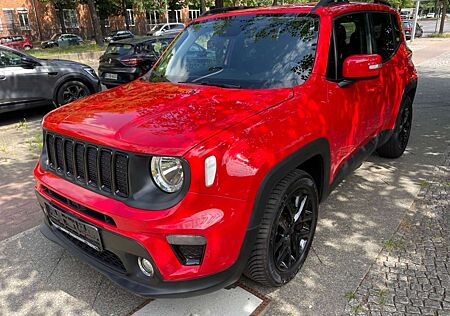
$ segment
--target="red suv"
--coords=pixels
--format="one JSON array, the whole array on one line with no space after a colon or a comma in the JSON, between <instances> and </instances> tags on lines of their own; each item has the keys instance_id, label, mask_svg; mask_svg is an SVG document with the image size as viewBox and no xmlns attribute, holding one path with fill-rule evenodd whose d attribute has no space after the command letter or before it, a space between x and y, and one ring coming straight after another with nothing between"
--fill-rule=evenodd
<instances>
[{"instance_id":1,"label":"red suv","mask_svg":"<svg viewBox=\"0 0 450 316\"><path fill-rule=\"evenodd\" d=\"M280 286L291 280L302 266L310 249L317 223L319 204L340 181L374 151L383 157L396 158L402 155L408 142L412 117L412 106L417 84L417 75L400 26L400 18L396 10L381 4L351 3L322 0L319 4L303 4L261 8L216 10L192 22L173 42L148 74L130 83L78 101L53 111L43 119L45 146L35 170L37 196L45 214L44 234L90 264L125 288L145 296L183 296L208 292L234 283L242 273L267 286Z\"/></svg>"},{"instance_id":2,"label":"red suv","mask_svg":"<svg viewBox=\"0 0 450 316\"><path fill-rule=\"evenodd\" d=\"M15 36L6 36L0 37L0 44L6 46L22 50L29 50L33 48L33 44L28 38L21 35L17 35Z\"/></svg>"}]
</instances>

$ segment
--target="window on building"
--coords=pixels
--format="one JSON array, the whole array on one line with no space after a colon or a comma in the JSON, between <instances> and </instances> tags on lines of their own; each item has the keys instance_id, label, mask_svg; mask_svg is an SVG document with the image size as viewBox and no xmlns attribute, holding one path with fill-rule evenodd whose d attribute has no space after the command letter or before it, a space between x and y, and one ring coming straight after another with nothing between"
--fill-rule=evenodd
<instances>
[{"instance_id":1,"label":"window on building","mask_svg":"<svg viewBox=\"0 0 450 316\"><path fill-rule=\"evenodd\" d=\"M30 28L28 14L28 10L26 9L17 9L18 16L21 29L24 30L29 30Z\"/></svg>"},{"instance_id":2,"label":"window on building","mask_svg":"<svg viewBox=\"0 0 450 316\"><path fill-rule=\"evenodd\" d=\"M135 26L134 13L133 9L126 9L126 18L128 22L129 25L131 26Z\"/></svg>"},{"instance_id":3,"label":"window on building","mask_svg":"<svg viewBox=\"0 0 450 316\"><path fill-rule=\"evenodd\" d=\"M65 9L64 8L63 13L64 24L66 28L78 28L78 23L77 14L75 9Z\"/></svg>"},{"instance_id":4,"label":"window on building","mask_svg":"<svg viewBox=\"0 0 450 316\"><path fill-rule=\"evenodd\" d=\"M11 33L15 33L17 28L14 15L14 10L12 9L3 9L5 20L7 30L11 32Z\"/></svg>"}]
</instances>

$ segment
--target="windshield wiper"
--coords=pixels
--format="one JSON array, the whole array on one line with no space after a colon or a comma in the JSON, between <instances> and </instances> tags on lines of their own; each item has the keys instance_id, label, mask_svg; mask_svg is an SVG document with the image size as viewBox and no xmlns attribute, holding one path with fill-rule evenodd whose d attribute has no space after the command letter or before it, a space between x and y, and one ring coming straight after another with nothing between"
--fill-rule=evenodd
<instances>
[{"instance_id":1,"label":"windshield wiper","mask_svg":"<svg viewBox=\"0 0 450 316\"><path fill-rule=\"evenodd\" d=\"M186 83L202 85L208 86L212 86L226 88L232 88L237 89L242 87L240 85L223 83L217 83L206 81L198 82L186 81L178 82L179 83Z\"/></svg>"}]
</instances>

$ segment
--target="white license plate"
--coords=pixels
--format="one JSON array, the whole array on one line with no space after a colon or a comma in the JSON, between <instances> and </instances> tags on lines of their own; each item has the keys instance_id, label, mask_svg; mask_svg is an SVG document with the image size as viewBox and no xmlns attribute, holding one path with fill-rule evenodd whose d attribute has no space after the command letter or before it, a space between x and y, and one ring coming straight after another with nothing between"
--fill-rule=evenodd
<instances>
[{"instance_id":1,"label":"white license plate","mask_svg":"<svg viewBox=\"0 0 450 316\"><path fill-rule=\"evenodd\" d=\"M107 73L106 72L104 76L105 78L106 79L117 80L118 76L117 74Z\"/></svg>"}]
</instances>

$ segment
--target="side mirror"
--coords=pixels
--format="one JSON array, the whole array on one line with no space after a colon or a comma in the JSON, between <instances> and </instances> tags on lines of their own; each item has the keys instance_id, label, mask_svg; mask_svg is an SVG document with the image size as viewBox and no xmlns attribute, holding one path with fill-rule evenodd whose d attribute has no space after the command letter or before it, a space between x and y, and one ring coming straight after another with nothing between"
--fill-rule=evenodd
<instances>
[{"instance_id":1,"label":"side mirror","mask_svg":"<svg viewBox=\"0 0 450 316\"><path fill-rule=\"evenodd\" d=\"M28 57L22 57L21 60L21 64L23 68L34 68L34 67L39 64L34 60Z\"/></svg>"},{"instance_id":2,"label":"side mirror","mask_svg":"<svg viewBox=\"0 0 450 316\"><path fill-rule=\"evenodd\" d=\"M382 65L382 59L380 55L374 54L370 55L366 54L364 55L353 55L348 57L344 60L343 67L343 77L346 79L362 79L373 78L379 76Z\"/></svg>"}]
</instances>

